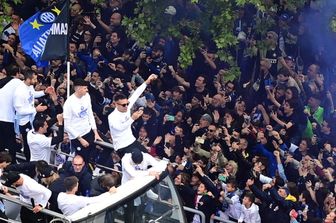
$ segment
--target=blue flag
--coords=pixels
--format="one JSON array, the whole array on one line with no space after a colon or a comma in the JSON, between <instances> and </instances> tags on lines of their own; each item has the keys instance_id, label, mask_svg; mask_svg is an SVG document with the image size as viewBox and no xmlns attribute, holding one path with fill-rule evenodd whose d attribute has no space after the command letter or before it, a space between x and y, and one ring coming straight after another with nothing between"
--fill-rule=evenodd
<instances>
[{"instance_id":1,"label":"blue flag","mask_svg":"<svg viewBox=\"0 0 336 223\"><path fill-rule=\"evenodd\" d=\"M38 12L28 19L20 26L19 31L19 36L21 43L22 48L26 54L30 55L33 60L40 66L47 65L48 61L52 59L60 59L65 58L67 54L68 44L68 26L67 19L69 15L69 7L67 3L67 0L63 0L42 10Z\"/></svg>"}]
</instances>

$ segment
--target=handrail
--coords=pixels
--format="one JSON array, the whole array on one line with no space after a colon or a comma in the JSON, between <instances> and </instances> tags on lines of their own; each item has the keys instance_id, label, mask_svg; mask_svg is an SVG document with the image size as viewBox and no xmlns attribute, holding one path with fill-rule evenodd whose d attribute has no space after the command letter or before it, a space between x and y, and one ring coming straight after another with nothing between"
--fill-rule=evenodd
<instances>
[{"instance_id":1,"label":"handrail","mask_svg":"<svg viewBox=\"0 0 336 223\"><path fill-rule=\"evenodd\" d=\"M14 194L19 194L19 191L14 188L10 187L12 186L7 186L9 192L16 193ZM5 181L4 180L0 180L0 182L3 186L5 183Z\"/></svg>"},{"instance_id":2,"label":"handrail","mask_svg":"<svg viewBox=\"0 0 336 223\"><path fill-rule=\"evenodd\" d=\"M96 140L95 142L94 140L94 143L100 146L114 150L113 144L109 143L110 142L100 141Z\"/></svg>"},{"instance_id":3,"label":"handrail","mask_svg":"<svg viewBox=\"0 0 336 223\"><path fill-rule=\"evenodd\" d=\"M206 221L205 214L203 212L196 209L191 208L186 206L183 206L183 207L185 211L200 215L201 221L201 223L205 223Z\"/></svg>"},{"instance_id":4,"label":"handrail","mask_svg":"<svg viewBox=\"0 0 336 223\"><path fill-rule=\"evenodd\" d=\"M27 208L31 210L33 210L32 209L31 205L25 203L21 201L10 196L5 195L0 193L0 198L4 199L13 203L18 204ZM42 209L41 212L42 213L46 214L50 216L55 217L60 219L65 220L65 222L71 223L71 220L66 216L56 212L46 209Z\"/></svg>"},{"instance_id":5,"label":"handrail","mask_svg":"<svg viewBox=\"0 0 336 223\"><path fill-rule=\"evenodd\" d=\"M154 223L158 222L158 221L172 213L173 213L173 211L178 209L178 206L176 205L171 207L173 208L169 210L162 214L161 216L154 220L151 220L147 223Z\"/></svg>"},{"instance_id":6,"label":"handrail","mask_svg":"<svg viewBox=\"0 0 336 223\"><path fill-rule=\"evenodd\" d=\"M64 223L67 223L67 221L63 219L56 218L52 219L49 223L52 223L60 221Z\"/></svg>"},{"instance_id":7,"label":"handrail","mask_svg":"<svg viewBox=\"0 0 336 223\"><path fill-rule=\"evenodd\" d=\"M109 209L119 207L120 204L123 204L134 199L135 197L140 195L147 191L147 189L155 185L159 182L154 176L144 176L146 177L136 178L131 180L122 185L117 188L117 192L113 194L109 194L109 199L106 199L100 203L94 204L89 205L76 212L68 217L75 222L79 222L85 219L85 218L94 216ZM161 173L160 178L162 179L168 175L168 172L165 170ZM163 160L160 165L162 168L167 165Z\"/></svg>"},{"instance_id":8,"label":"handrail","mask_svg":"<svg viewBox=\"0 0 336 223\"><path fill-rule=\"evenodd\" d=\"M7 219L0 217L0 220L3 221L11 223L21 223L21 222L11 219Z\"/></svg>"},{"instance_id":9,"label":"handrail","mask_svg":"<svg viewBox=\"0 0 336 223\"><path fill-rule=\"evenodd\" d=\"M213 216L212 218L211 216L210 223L214 223L214 220L225 223L236 223L234 222L233 221L224 219L217 216Z\"/></svg>"},{"instance_id":10,"label":"handrail","mask_svg":"<svg viewBox=\"0 0 336 223\"><path fill-rule=\"evenodd\" d=\"M195 214L199 214L201 217L201 223L205 223L206 221L204 213L196 209L194 209L189 207L183 206L184 210L188 212L194 213ZM233 221L224 219L217 216L213 216L212 218L211 216L210 223L214 223L214 219L215 220L225 223L236 223L234 222Z\"/></svg>"}]
</instances>

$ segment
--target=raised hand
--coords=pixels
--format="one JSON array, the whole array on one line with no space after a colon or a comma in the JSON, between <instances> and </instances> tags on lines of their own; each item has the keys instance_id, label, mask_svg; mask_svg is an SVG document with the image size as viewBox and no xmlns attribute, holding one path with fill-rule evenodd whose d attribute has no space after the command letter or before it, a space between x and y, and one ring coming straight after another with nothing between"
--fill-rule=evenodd
<instances>
[{"instance_id":1,"label":"raised hand","mask_svg":"<svg viewBox=\"0 0 336 223\"><path fill-rule=\"evenodd\" d=\"M157 75L155 74L151 74L146 81L145 81L147 85L151 83L153 81L157 79Z\"/></svg>"}]
</instances>

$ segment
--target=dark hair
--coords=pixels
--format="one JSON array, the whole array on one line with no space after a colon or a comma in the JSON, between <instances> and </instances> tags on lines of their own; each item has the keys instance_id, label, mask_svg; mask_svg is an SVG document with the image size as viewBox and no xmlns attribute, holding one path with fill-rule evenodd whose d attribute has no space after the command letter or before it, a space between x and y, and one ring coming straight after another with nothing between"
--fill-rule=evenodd
<instances>
[{"instance_id":1,"label":"dark hair","mask_svg":"<svg viewBox=\"0 0 336 223\"><path fill-rule=\"evenodd\" d=\"M286 90L290 90L292 93L292 99L299 100L299 98L300 100L299 95L300 97L298 89L296 87L292 86L288 87L287 86Z\"/></svg>"},{"instance_id":2,"label":"dark hair","mask_svg":"<svg viewBox=\"0 0 336 223\"><path fill-rule=\"evenodd\" d=\"M19 74L20 70L18 66L14 64L11 64L5 68L7 76L15 76L18 72Z\"/></svg>"},{"instance_id":3,"label":"dark hair","mask_svg":"<svg viewBox=\"0 0 336 223\"><path fill-rule=\"evenodd\" d=\"M328 128L333 128L331 127L336 125L336 121L335 118L331 118L329 117L323 120L328 124L328 126L327 124Z\"/></svg>"},{"instance_id":4,"label":"dark hair","mask_svg":"<svg viewBox=\"0 0 336 223\"><path fill-rule=\"evenodd\" d=\"M285 91L287 89L285 85L279 84L281 85L277 85L276 88L276 90L281 90Z\"/></svg>"},{"instance_id":5,"label":"dark hair","mask_svg":"<svg viewBox=\"0 0 336 223\"><path fill-rule=\"evenodd\" d=\"M116 10L112 12L111 16L114 14L119 14L121 17L122 20L123 16L123 15L121 11L120 10Z\"/></svg>"},{"instance_id":6,"label":"dark hair","mask_svg":"<svg viewBox=\"0 0 336 223\"><path fill-rule=\"evenodd\" d=\"M115 102L120 100L127 99L127 96L122 93L116 93L113 97L113 101L115 101Z\"/></svg>"},{"instance_id":7,"label":"dark hair","mask_svg":"<svg viewBox=\"0 0 336 223\"><path fill-rule=\"evenodd\" d=\"M112 31L111 34L112 36L112 33L116 33L119 39L122 37L120 36L122 36L120 31L116 30Z\"/></svg>"},{"instance_id":8,"label":"dark hair","mask_svg":"<svg viewBox=\"0 0 336 223\"><path fill-rule=\"evenodd\" d=\"M98 181L101 186L101 187L106 188L110 188L117 185L118 182L118 178L115 176L111 174L108 174L101 176Z\"/></svg>"},{"instance_id":9,"label":"dark hair","mask_svg":"<svg viewBox=\"0 0 336 223\"><path fill-rule=\"evenodd\" d=\"M36 72L30 69L29 69L25 71L24 74L24 80L31 79L32 79L35 74L36 76Z\"/></svg>"},{"instance_id":10,"label":"dark hair","mask_svg":"<svg viewBox=\"0 0 336 223\"><path fill-rule=\"evenodd\" d=\"M236 180L231 178L231 180L230 178L227 182L227 186L229 183L233 188L237 188L237 184Z\"/></svg>"},{"instance_id":11,"label":"dark hair","mask_svg":"<svg viewBox=\"0 0 336 223\"><path fill-rule=\"evenodd\" d=\"M8 152L4 151L3 151L1 152L0 153L0 163L7 162L5 163L10 163L12 162L12 158L10 154Z\"/></svg>"},{"instance_id":12,"label":"dark hair","mask_svg":"<svg viewBox=\"0 0 336 223\"><path fill-rule=\"evenodd\" d=\"M41 118L35 118L33 122L33 125L34 131L38 131L39 129L44 127L45 119Z\"/></svg>"},{"instance_id":13,"label":"dark hair","mask_svg":"<svg viewBox=\"0 0 336 223\"><path fill-rule=\"evenodd\" d=\"M190 179L189 175L186 173L182 172L178 175L181 175L181 182L185 185L189 185Z\"/></svg>"},{"instance_id":14,"label":"dark hair","mask_svg":"<svg viewBox=\"0 0 336 223\"><path fill-rule=\"evenodd\" d=\"M310 148L311 146L311 139L306 137L301 138L301 141L305 141L307 143L307 147Z\"/></svg>"},{"instance_id":15,"label":"dark hair","mask_svg":"<svg viewBox=\"0 0 336 223\"><path fill-rule=\"evenodd\" d=\"M207 84L207 80L206 82L207 78L205 75L201 74L197 76L198 77L196 78L201 77L204 79L203 82L203 83Z\"/></svg>"},{"instance_id":16,"label":"dark hair","mask_svg":"<svg viewBox=\"0 0 336 223\"><path fill-rule=\"evenodd\" d=\"M66 190L67 191L71 191L77 184L79 180L78 179L76 176L69 176L71 177L66 177L64 180L64 186Z\"/></svg>"},{"instance_id":17,"label":"dark hair","mask_svg":"<svg viewBox=\"0 0 336 223\"><path fill-rule=\"evenodd\" d=\"M74 44L76 47L77 49L79 45L77 45L79 44L73 41L69 41L68 47L69 46L71 45L69 44Z\"/></svg>"},{"instance_id":18,"label":"dark hair","mask_svg":"<svg viewBox=\"0 0 336 223\"><path fill-rule=\"evenodd\" d=\"M144 114L151 116L153 115L153 110L151 108L145 107L143 111L143 115Z\"/></svg>"},{"instance_id":19,"label":"dark hair","mask_svg":"<svg viewBox=\"0 0 336 223\"><path fill-rule=\"evenodd\" d=\"M154 45L152 49L152 51L162 51L163 52L164 51L164 47L158 44L156 45Z\"/></svg>"},{"instance_id":20,"label":"dark hair","mask_svg":"<svg viewBox=\"0 0 336 223\"><path fill-rule=\"evenodd\" d=\"M244 197L248 198L250 202L254 203L255 199L255 195L251 192L247 192L244 196Z\"/></svg>"},{"instance_id":21,"label":"dark hair","mask_svg":"<svg viewBox=\"0 0 336 223\"><path fill-rule=\"evenodd\" d=\"M287 187L289 191L289 192L292 196L296 197L297 201L299 198L299 191L297 186L296 183L292 182L287 182Z\"/></svg>"},{"instance_id":22,"label":"dark hair","mask_svg":"<svg viewBox=\"0 0 336 223\"><path fill-rule=\"evenodd\" d=\"M316 203L313 201L309 191L305 190L303 192L302 190L302 195L308 205L310 206Z\"/></svg>"},{"instance_id":23,"label":"dark hair","mask_svg":"<svg viewBox=\"0 0 336 223\"><path fill-rule=\"evenodd\" d=\"M291 109L296 110L297 106L296 105L296 101L291 99L289 100L284 101L287 102L290 108L293 108Z\"/></svg>"},{"instance_id":24,"label":"dark hair","mask_svg":"<svg viewBox=\"0 0 336 223\"><path fill-rule=\"evenodd\" d=\"M35 165L38 172L42 172L47 166L49 166L47 162L44 160L37 160Z\"/></svg>"},{"instance_id":25,"label":"dark hair","mask_svg":"<svg viewBox=\"0 0 336 223\"><path fill-rule=\"evenodd\" d=\"M288 69L286 68L281 68L278 72L277 74L279 75L280 74L284 75L285 77L289 77L290 75L290 73Z\"/></svg>"},{"instance_id":26,"label":"dark hair","mask_svg":"<svg viewBox=\"0 0 336 223\"><path fill-rule=\"evenodd\" d=\"M235 83L234 82L229 80L229 81L226 82L225 85L226 86L231 83L233 85L233 89L232 90L236 89L235 88Z\"/></svg>"}]
</instances>

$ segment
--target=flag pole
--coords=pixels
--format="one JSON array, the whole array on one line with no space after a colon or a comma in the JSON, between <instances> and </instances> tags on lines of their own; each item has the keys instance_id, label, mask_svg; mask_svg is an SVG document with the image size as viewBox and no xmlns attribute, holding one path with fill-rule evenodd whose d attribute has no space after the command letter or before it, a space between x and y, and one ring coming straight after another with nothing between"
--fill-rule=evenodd
<instances>
[{"instance_id":1,"label":"flag pole","mask_svg":"<svg viewBox=\"0 0 336 223\"><path fill-rule=\"evenodd\" d=\"M67 100L70 96L70 78L71 74L70 67L70 57L69 46L70 32L69 34L70 28L70 23L69 25L70 19L69 20L70 14L70 5L69 0L66 0L67 7L66 7L68 11L67 15L67 27L68 25L67 34L67 54L66 58L67 62L67 94Z\"/></svg>"},{"instance_id":2,"label":"flag pole","mask_svg":"<svg viewBox=\"0 0 336 223\"><path fill-rule=\"evenodd\" d=\"M67 89L67 98L71 97L70 96L70 61L67 60L67 87L66 85Z\"/></svg>"}]
</instances>

